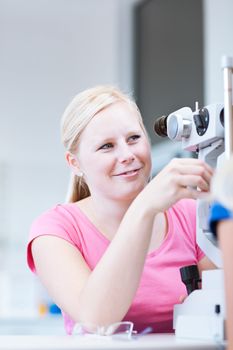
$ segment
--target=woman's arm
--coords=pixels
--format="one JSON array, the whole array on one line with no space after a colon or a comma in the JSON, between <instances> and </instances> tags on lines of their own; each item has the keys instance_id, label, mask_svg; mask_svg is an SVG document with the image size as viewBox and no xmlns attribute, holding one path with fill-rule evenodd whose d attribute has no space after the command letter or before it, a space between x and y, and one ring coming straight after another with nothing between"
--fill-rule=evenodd
<instances>
[{"instance_id":1,"label":"woman's arm","mask_svg":"<svg viewBox=\"0 0 233 350\"><path fill-rule=\"evenodd\" d=\"M122 320L127 311L130 306L138 286L149 244L153 221L148 219L142 210L134 219L134 223L123 224L122 227L128 226L127 232L123 232L124 227L120 229L103 256L93 271L91 272L79 251L69 243L62 239L52 236L42 236L35 239L32 244L32 251L37 273L43 283L56 304L69 314L72 319L77 322L90 323L98 325L105 325Z\"/></svg>"},{"instance_id":2,"label":"woman's arm","mask_svg":"<svg viewBox=\"0 0 233 350\"><path fill-rule=\"evenodd\" d=\"M226 312L227 320L226 325L228 344L227 350L233 350L233 257L233 220L223 220L218 223L217 228L217 232L220 246L222 253L224 272L225 289L226 301Z\"/></svg>"},{"instance_id":3,"label":"woman's arm","mask_svg":"<svg viewBox=\"0 0 233 350\"><path fill-rule=\"evenodd\" d=\"M150 242L155 215L166 210L181 198L197 198L209 190L209 184L212 174L212 170L200 160L194 159L177 159L169 163L144 189L133 202L127 211L114 238L94 270L90 271L81 255L75 248L65 241L55 237L45 236L37 238L32 242L32 252L37 272L55 302L76 321L101 325L105 325L122 320L131 304L139 284ZM197 186L199 191L195 190Z\"/></svg>"}]
</instances>

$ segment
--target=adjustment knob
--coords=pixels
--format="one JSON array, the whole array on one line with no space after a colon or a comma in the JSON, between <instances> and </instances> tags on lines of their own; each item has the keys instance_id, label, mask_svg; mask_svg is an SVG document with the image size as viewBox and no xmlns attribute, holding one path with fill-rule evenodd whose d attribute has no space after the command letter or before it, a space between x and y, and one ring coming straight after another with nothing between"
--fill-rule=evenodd
<instances>
[{"instance_id":1,"label":"adjustment knob","mask_svg":"<svg viewBox=\"0 0 233 350\"><path fill-rule=\"evenodd\" d=\"M189 265L191 266L187 266L180 268L180 273L182 282L186 285L187 293L190 294L193 290L198 289L198 283L201 281L199 276L199 272L197 266L198 265Z\"/></svg>"}]
</instances>

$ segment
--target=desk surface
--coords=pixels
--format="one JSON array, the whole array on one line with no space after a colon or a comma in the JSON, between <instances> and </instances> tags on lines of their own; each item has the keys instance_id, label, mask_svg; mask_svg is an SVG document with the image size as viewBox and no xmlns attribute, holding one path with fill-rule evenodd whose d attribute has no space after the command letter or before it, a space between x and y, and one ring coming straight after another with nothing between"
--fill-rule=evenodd
<instances>
[{"instance_id":1,"label":"desk surface","mask_svg":"<svg viewBox=\"0 0 233 350\"><path fill-rule=\"evenodd\" d=\"M0 335L0 350L11 350L64 350L117 350L115 349L126 350L138 349L145 350L150 350L154 349L167 350L175 349L180 350L214 350L219 349L217 345L210 341L203 341L176 339L174 335L168 334L149 334L133 340L117 340L106 337L93 337L93 338L74 336L37 336L29 335L31 336L19 335Z\"/></svg>"}]
</instances>

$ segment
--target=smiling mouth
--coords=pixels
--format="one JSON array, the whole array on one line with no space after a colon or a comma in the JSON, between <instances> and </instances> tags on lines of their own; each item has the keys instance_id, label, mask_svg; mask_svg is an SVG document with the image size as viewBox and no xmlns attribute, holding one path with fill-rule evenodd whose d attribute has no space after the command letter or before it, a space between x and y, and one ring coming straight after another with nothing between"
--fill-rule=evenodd
<instances>
[{"instance_id":1,"label":"smiling mouth","mask_svg":"<svg viewBox=\"0 0 233 350\"><path fill-rule=\"evenodd\" d=\"M120 173L114 176L132 175L133 175L137 173L141 168L137 168L139 169L130 170L125 172Z\"/></svg>"}]
</instances>

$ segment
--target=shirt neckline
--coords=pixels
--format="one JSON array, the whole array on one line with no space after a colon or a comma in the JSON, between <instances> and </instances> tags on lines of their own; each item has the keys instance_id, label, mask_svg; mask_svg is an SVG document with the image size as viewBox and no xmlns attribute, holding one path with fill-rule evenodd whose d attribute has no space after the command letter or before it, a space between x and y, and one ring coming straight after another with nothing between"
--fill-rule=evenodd
<instances>
[{"instance_id":1,"label":"shirt neckline","mask_svg":"<svg viewBox=\"0 0 233 350\"><path fill-rule=\"evenodd\" d=\"M165 214L167 218L167 232L166 236L160 246L147 254L147 258L149 258L154 257L154 256L159 254L167 245L169 243L173 225L172 217L170 213L170 210L166 210ZM100 238L108 244L112 242L94 225L86 214L79 207L76 203L68 203L69 206L75 209L75 211L79 211L78 212L86 222L96 233Z\"/></svg>"},{"instance_id":2,"label":"shirt neckline","mask_svg":"<svg viewBox=\"0 0 233 350\"><path fill-rule=\"evenodd\" d=\"M95 231L98 236L103 240L107 242L108 244L111 243L111 240L110 240L95 226L89 218L76 203L69 203L68 205L75 209L75 211L78 211L79 215L81 215L83 219L84 219L86 223L91 229Z\"/></svg>"}]
</instances>

